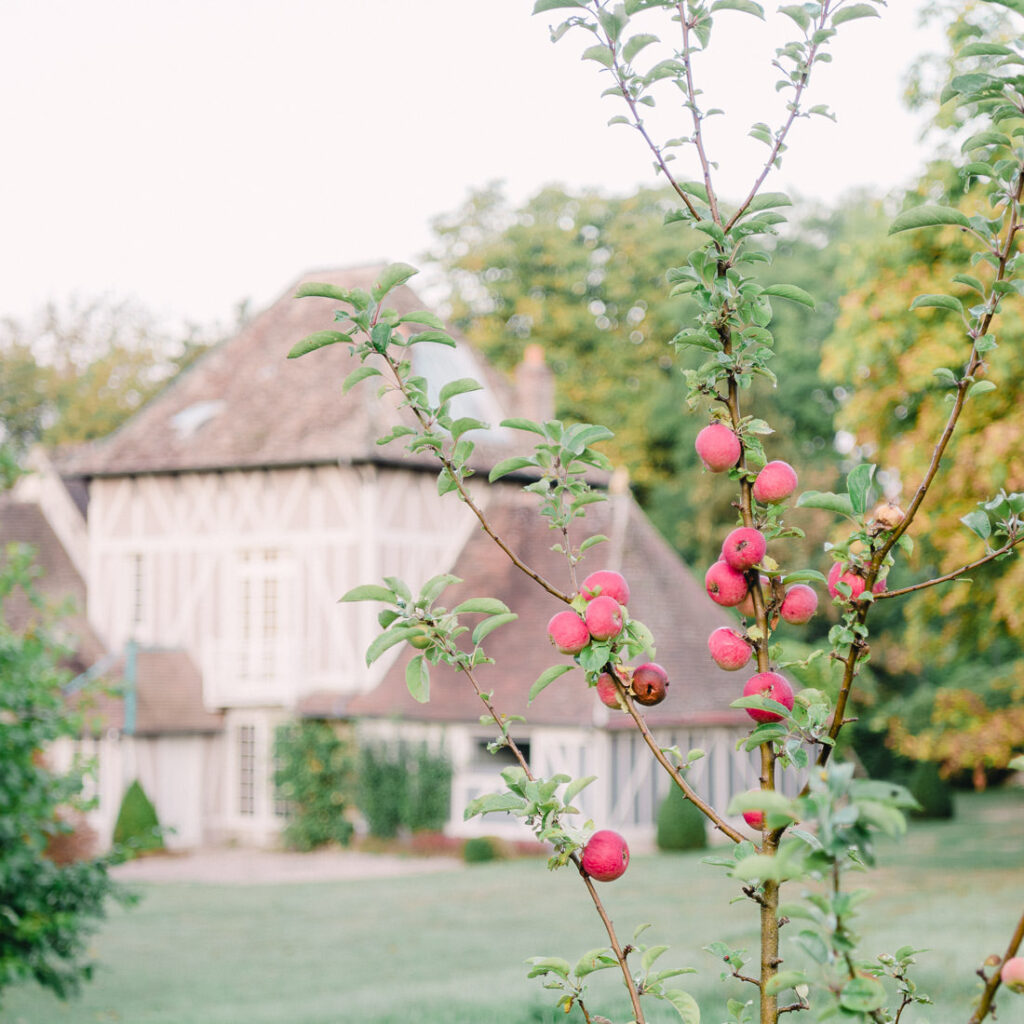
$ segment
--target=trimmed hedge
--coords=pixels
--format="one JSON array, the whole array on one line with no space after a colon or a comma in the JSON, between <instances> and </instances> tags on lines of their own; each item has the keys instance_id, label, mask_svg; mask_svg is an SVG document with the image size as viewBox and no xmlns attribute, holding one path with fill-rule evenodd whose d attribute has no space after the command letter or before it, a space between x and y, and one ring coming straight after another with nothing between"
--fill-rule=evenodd
<instances>
[{"instance_id":1,"label":"trimmed hedge","mask_svg":"<svg viewBox=\"0 0 1024 1024\"><path fill-rule=\"evenodd\" d=\"M659 849L663 851L681 851L702 849L708 846L705 818L698 808L684 796L677 786L672 785L658 812L656 842Z\"/></svg>"}]
</instances>

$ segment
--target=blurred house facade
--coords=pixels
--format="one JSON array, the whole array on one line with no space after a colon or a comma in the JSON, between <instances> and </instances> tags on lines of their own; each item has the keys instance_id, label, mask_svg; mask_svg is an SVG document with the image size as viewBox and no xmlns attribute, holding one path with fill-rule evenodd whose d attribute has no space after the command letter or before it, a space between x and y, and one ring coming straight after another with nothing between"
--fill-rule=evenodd
<instances>
[{"instance_id":1,"label":"blurred house facade","mask_svg":"<svg viewBox=\"0 0 1024 1024\"><path fill-rule=\"evenodd\" d=\"M336 344L297 361L284 358L295 341L330 324L336 303L322 298L294 299L292 289L235 336L207 353L113 435L52 463L43 456L0 510L1 536L37 542L52 592L76 597L82 611L70 624L79 639L81 680L92 674L113 678L117 692L98 701L77 752L96 759L98 805L92 824L108 840L124 789L137 777L181 848L225 841L273 843L286 813L272 786L274 729L297 716L354 722L367 739L426 741L446 750L454 770L450 833L513 832L523 826L501 815L464 823L461 812L468 799L499 787L500 759L485 752L492 731L478 722L482 709L464 679L440 666L432 671L432 700L418 705L406 691L403 667L412 652L394 648L368 668L364 653L378 631L376 605L337 603L353 586L397 575L414 588L441 571L461 577L444 604L470 596L498 596L521 617L487 638L495 664L480 670L501 711L528 719L516 732L536 774L598 775L581 799L585 815L634 837L649 836L665 785L628 717L601 706L578 670L562 677L527 707L527 693L539 673L562 658L547 644L546 622L560 605L517 571L455 497L438 497L435 466L376 443L404 414L369 382L343 396L340 384L357 363L345 347ZM749 673L722 674L707 657L706 635L732 618L708 597L623 488L591 509L578 535L607 534L586 564L623 571L634 591L629 611L652 628L671 681L669 700L646 715L662 746L705 750L690 778L721 806L731 793L757 785L757 766L734 746L750 720L728 707ZM432 388L458 377L476 377L486 388L460 397L461 412L495 425L508 416L550 417L554 382L535 351L512 383L503 380L461 338L455 350L427 343L409 348ZM551 536L520 480L486 484L487 466L522 450L522 434L497 427L478 442L473 492L507 542L532 566L569 587L564 561L550 550ZM380 267L308 275L343 288L370 288ZM423 306L404 285L387 299L402 314Z\"/></svg>"}]
</instances>

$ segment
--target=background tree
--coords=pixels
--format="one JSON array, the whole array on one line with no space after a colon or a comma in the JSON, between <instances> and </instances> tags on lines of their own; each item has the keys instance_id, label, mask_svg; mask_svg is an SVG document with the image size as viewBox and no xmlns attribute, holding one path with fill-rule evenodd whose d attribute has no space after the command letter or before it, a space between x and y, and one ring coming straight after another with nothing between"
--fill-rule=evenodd
<instances>
[{"instance_id":1,"label":"background tree","mask_svg":"<svg viewBox=\"0 0 1024 1024\"><path fill-rule=\"evenodd\" d=\"M53 743L79 735L80 721L70 708L62 690L69 677L60 664L67 652L54 637L52 615L46 610L32 583L36 573L31 548L13 545L0 554L0 815L0 989L31 978L63 998L74 992L91 970L86 958L88 937L103 913L108 897L118 894L108 872L112 857L58 863L51 851L59 837L71 830L70 812L83 807L83 773L79 766L66 773L55 770L46 754Z\"/></svg>"},{"instance_id":2,"label":"background tree","mask_svg":"<svg viewBox=\"0 0 1024 1024\"><path fill-rule=\"evenodd\" d=\"M86 441L109 434L210 345L219 336L220 328L189 325L176 332L159 323L155 315L134 303L105 297L86 301L51 302L25 322L10 317L0 321L0 438L19 453L40 440L50 445Z\"/></svg>"}]
</instances>

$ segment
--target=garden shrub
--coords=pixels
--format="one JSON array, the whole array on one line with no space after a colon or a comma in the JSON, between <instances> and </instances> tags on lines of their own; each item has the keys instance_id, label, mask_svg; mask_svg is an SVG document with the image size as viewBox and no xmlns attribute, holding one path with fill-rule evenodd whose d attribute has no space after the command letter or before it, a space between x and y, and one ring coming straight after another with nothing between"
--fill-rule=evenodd
<instances>
[{"instance_id":1,"label":"garden shrub","mask_svg":"<svg viewBox=\"0 0 1024 1024\"><path fill-rule=\"evenodd\" d=\"M504 858L506 854L502 843L495 837L483 836L467 839L463 846L463 859L467 864L488 862Z\"/></svg>"},{"instance_id":2,"label":"garden shrub","mask_svg":"<svg viewBox=\"0 0 1024 1024\"><path fill-rule=\"evenodd\" d=\"M678 787L672 786L660 806L657 819L656 843L660 851L681 851L701 849L707 847L707 839L704 816L696 806L682 794Z\"/></svg>"},{"instance_id":3,"label":"garden shrub","mask_svg":"<svg viewBox=\"0 0 1024 1024\"><path fill-rule=\"evenodd\" d=\"M952 787L949 782L941 777L938 765L934 762L922 761L917 764L910 777L909 789L921 808L912 812L915 817L933 819L951 819L955 812Z\"/></svg>"},{"instance_id":4,"label":"garden shrub","mask_svg":"<svg viewBox=\"0 0 1024 1024\"><path fill-rule=\"evenodd\" d=\"M355 829L345 814L351 803L353 766L352 745L326 721L302 720L279 727L275 739L274 755L276 766L274 777L278 797L288 803L288 819L283 834L284 841L292 849L308 851L330 843L348 845Z\"/></svg>"},{"instance_id":5,"label":"garden shrub","mask_svg":"<svg viewBox=\"0 0 1024 1024\"><path fill-rule=\"evenodd\" d=\"M113 836L114 843L136 853L163 849L164 845L162 833L155 809L137 778L125 792L116 821Z\"/></svg>"},{"instance_id":6,"label":"garden shrub","mask_svg":"<svg viewBox=\"0 0 1024 1024\"><path fill-rule=\"evenodd\" d=\"M371 835L381 838L393 838L403 829L411 831L442 830L448 819L451 788L451 765L445 755L432 753L425 743L413 748L406 744L393 746L369 744L361 748L358 769L357 800L359 808L366 820Z\"/></svg>"}]
</instances>

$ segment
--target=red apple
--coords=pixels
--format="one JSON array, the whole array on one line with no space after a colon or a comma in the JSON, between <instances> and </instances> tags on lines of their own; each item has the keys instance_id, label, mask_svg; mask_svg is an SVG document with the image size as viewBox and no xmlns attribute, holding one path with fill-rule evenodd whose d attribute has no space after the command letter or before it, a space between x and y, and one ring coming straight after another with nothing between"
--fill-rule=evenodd
<instances>
[{"instance_id":1,"label":"red apple","mask_svg":"<svg viewBox=\"0 0 1024 1024\"><path fill-rule=\"evenodd\" d=\"M810 587L804 584L795 584L786 590L780 609L780 614L783 620L792 624L804 624L810 620L816 612L818 601L817 593Z\"/></svg>"},{"instance_id":2,"label":"red apple","mask_svg":"<svg viewBox=\"0 0 1024 1024\"><path fill-rule=\"evenodd\" d=\"M659 704L665 699L669 682L667 674L661 666L655 663L647 663L638 667L633 671L631 679L631 687L636 701L646 706L653 706Z\"/></svg>"},{"instance_id":3,"label":"red apple","mask_svg":"<svg viewBox=\"0 0 1024 1024\"><path fill-rule=\"evenodd\" d=\"M775 672L769 671L755 674L746 683L743 692L744 697L762 695L779 703L791 710L793 706L793 691L788 681L781 675ZM746 708L746 713L758 723L781 721L782 716L772 711L756 708Z\"/></svg>"},{"instance_id":4,"label":"red apple","mask_svg":"<svg viewBox=\"0 0 1024 1024\"><path fill-rule=\"evenodd\" d=\"M597 881L610 881L619 878L625 871L629 862L629 852L627 843L621 835L611 830L601 830L594 833L584 846L581 861L584 872Z\"/></svg>"},{"instance_id":5,"label":"red apple","mask_svg":"<svg viewBox=\"0 0 1024 1024\"><path fill-rule=\"evenodd\" d=\"M611 570L599 570L587 576L581 587L581 593L588 602L597 596L611 597L623 606L628 604L630 593L628 585L624 577L620 574Z\"/></svg>"},{"instance_id":6,"label":"red apple","mask_svg":"<svg viewBox=\"0 0 1024 1024\"><path fill-rule=\"evenodd\" d=\"M586 625L582 619L572 610L567 610L558 613L549 621L548 628L549 637L551 641L562 654L573 655L580 653L590 641L591 637Z\"/></svg>"},{"instance_id":7,"label":"red apple","mask_svg":"<svg viewBox=\"0 0 1024 1024\"><path fill-rule=\"evenodd\" d=\"M601 702L606 706L613 709L623 711L625 710L620 701L619 691L615 681L611 674L607 673L602 673L598 678L596 686L597 695Z\"/></svg>"},{"instance_id":8,"label":"red apple","mask_svg":"<svg viewBox=\"0 0 1024 1024\"><path fill-rule=\"evenodd\" d=\"M622 631L624 623L622 608L614 598L607 596L599 596L592 599L587 606L585 613L586 628L592 638L598 641L604 641L614 638Z\"/></svg>"},{"instance_id":9,"label":"red apple","mask_svg":"<svg viewBox=\"0 0 1024 1024\"><path fill-rule=\"evenodd\" d=\"M705 590L714 602L724 606L736 606L742 602L747 593L747 580L743 573L733 568L725 560L720 560L712 565L707 571L705 579Z\"/></svg>"},{"instance_id":10,"label":"red apple","mask_svg":"<svg viewBox=\"0 0 1024 1024\"><path fill-rule=\"evenodd\" d=\"M827 584L829 595L833 598L840 597L845 601L855 601L864 591L866 582L863 576L851 569L845 563L835 562L829 572L827 578ZM836 585L841 582L846 584L850 589L850 596L840 595Z\"/></svg>"},{"instance_id":11,"label":"red apple","mask_svg":"<svg viewBox=\"0 0 1024 1024\"><path fill-rule=\"evenodd\" d=\"M759 530L748 527L742 527L732 531L726 538L722 546L721 556L732 568L742 572L760 563L766 554L766 540L764 536Z\"/></svg>"},{"instance_id":12,"label":"red apple","mask_svg":"<svg viewBox=\"0 0 1024 1024\"><path fill-rule=\"evenodd\" d=\"M716 422L702 429L698 434L695 441L695 450L707 469L712 472L723 472L737 464L741 454L741 444L736 434L723 423Z\"/></svg>"},{"instance_id":13,"label":"red apple","mask_svg":"<svg viewBox=\"0 0 1024 1024\"><path fill-rule=\"evenodd\" d=\"M753 485L752 492L754 499L762 503L771 504L781 502L790 496L797 487L797 474L789 464L780 460L767 463L758 474Z\"/></svg>"},{"instance_id":14,"label":"red apple","mask_svg":"<svg viewBox=\"0 0 1024 1024\"><path fill-rule=\"evenodd\" d=\"M719 667L728 671L735 671L744 667L750 659L752 650L747 641L739 634L727 627L720 627L711 633L708 639L708 647L712 658Z\"/></svg>"},{"instance_id":15,"label":"red apple","mask_svg":"<svg viewBox=\"0 0 1024 1024\"><path fill-rule=\"evenodd\" d=\"M1002 983L1015 993L1024 994L1024 957L1016 956L1006 960L1001 969L1000 976Z\"/></svg>"},{"instance_id":16,"label":"red apple","mask_svg":"<svg viewBox=\"0 0 1024 1024\"><path fill-rule=\"evenodd\" d=\"M742 812L742 816L749 827L760 832L764 826L764 812L760 810L750 810Z\"/></svg>"}]
</instances>

